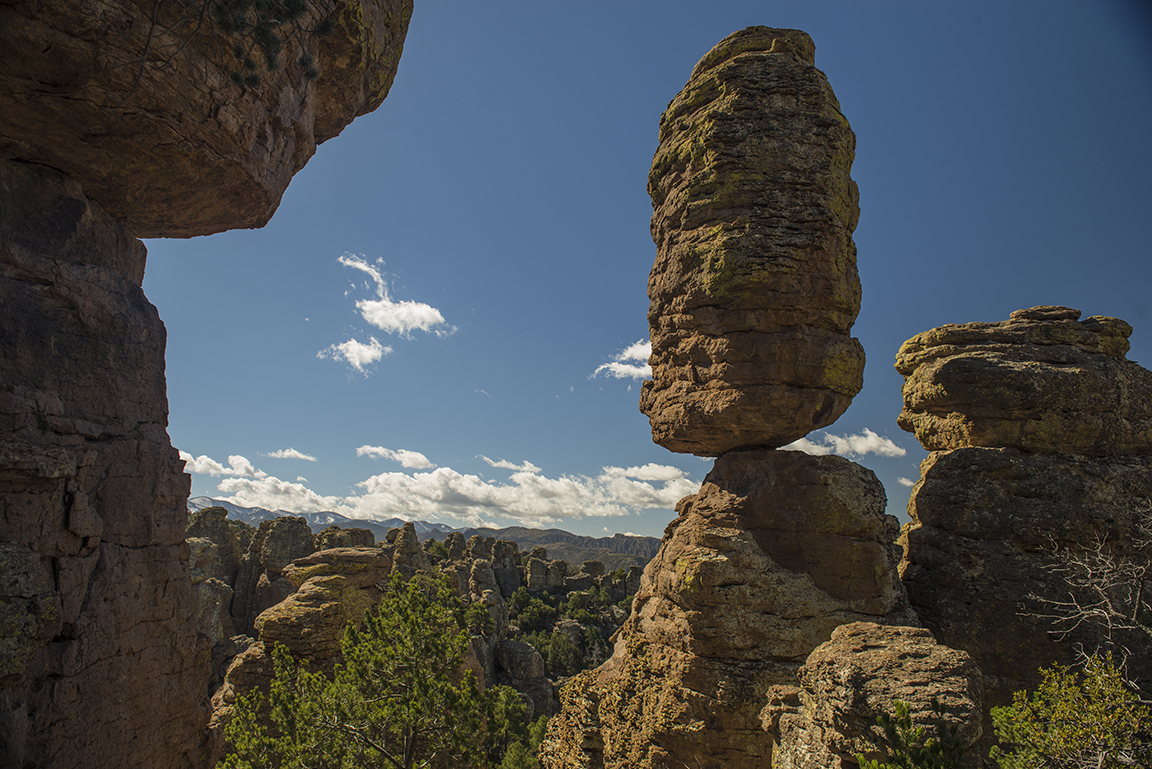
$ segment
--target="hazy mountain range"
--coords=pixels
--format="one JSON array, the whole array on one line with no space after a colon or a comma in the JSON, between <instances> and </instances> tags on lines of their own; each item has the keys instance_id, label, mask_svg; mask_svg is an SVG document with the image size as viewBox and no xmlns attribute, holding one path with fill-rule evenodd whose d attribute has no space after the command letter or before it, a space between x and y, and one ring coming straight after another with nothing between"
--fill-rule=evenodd
<instances>
[{"instance_id":1,"label":"hazy mountain range","mask_svg":"<svg viewBox=\"0 0 1152 769\"><path fill-rule=\"evenodd\" d=\"M608 570L634 565L643 566L656 554L661 540L652 537L634 536L620 534L598 538L577 535L558 529L533 529L522 527L492 528L454 528L445 524L413 521L420 540L431 538L443 541L450 532L459 532L466 538L476 534L515 541L523 552L538 546L546 547L549 558L564 560L575 566L586 560L600 560ZM282 516L295 516L304 518L314 533L333 525L343 528L362 528L371 530L379 541L383 539L389 529L402 527L406 521L399 518L376 520L353 519L335 512L301 513L281 510L273 511L257 507L244 507L222 500L202 496L188 499L188 511L194 512L207 507L218 506L228 510L230 518L257 526L263 521Z\"/></svg>"}]
</instances>

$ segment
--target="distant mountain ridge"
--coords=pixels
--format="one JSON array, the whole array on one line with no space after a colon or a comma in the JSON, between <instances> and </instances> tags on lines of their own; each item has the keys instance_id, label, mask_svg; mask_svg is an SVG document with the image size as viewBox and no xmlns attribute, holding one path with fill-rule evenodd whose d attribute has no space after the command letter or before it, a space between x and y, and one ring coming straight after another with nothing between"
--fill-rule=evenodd
<instances>
[{"instance_id":1,"label":"distant mountain ridge","mask_svg":"<svg viewBox=\"0 0 1152 769\"><path fill-rule=\"evenodd\" d=\"M643 566L657 553L660 542L658 538L620 534L598 538L579 535L557 529L533 529L525 527L489 528L456 528L440 523L413 521L420 541L432 537L442 541L449 533L458 532L467 538L475 534L515 541L523 553L541 545L547 549L549 559L566 561L576 567L585 560L599 560L610 570L634 565ZM188 500L189 513L217 505L228 510L228 517L258 527L261 522L283 516L304 517L314 534L331 525L343 528L361 528L370 530L378 540L382 540L390 529L402 527L407 521L397 518L378 520L354 519L335 512L299 513L281 510L273 511L258 507L243 507L227 501L200 496Z\"/></svg>"}]
</instances>

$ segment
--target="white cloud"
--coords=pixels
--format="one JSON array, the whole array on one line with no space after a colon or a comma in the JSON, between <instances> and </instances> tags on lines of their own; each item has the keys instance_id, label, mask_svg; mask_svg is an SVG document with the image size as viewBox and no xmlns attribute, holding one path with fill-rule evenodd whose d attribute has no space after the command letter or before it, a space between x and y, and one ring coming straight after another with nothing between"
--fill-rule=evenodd
<instances>
[{"instance_id":1,"label":"white cloud","mask_svg":"<svg viewBox=\"0 0 1152 769\"><path fill-rule=\"evenodd\" d=\"M818 442L802 438L781 448L788 450L796 450L815 455L836 454L846 456L860 457L870 454L886 457L905 456L906 450L889 439L880 436L868 428L864 428L861 433L855 435L839 436L826 433L818 438Z\"/></svg>"},{"instance_id":2,"label":"white cloud","mask_svg":"<svg viewBox=\"0 0 1152 769\"><path fill-rule=\"evenodd\" d=\"M623 379L644 379L651 378L652 373L647 361L651 353L651 345L649 341L639 340L615 355L611 362L603 364L596 368L592 375L594 377L603 373L607 376Z\"/></svg>"},{"instance_id":3,"label":"white cloud","mask_svg":"<svg viewBox=\"0 0 1152 769\"><path fill-rule=\"evenodd\" d=\"M214 476L246 476L258 478L266 477L267 473L256 469L248 459L240 455L229 455L227 466L204 455L194 457L185 451L179 451L179 457L185 461L185 471L191 473Z\"/></svg>"},{"instance_id":4,"label":"white cloud","mask_svg":"<svg viewBox=\"0 0 1152 769\"><path fill-rule=\"evenodd\" d=\"M534 474L541 472L540 468L527 461L520 465L516 465L503 459L499 460L494 460L479 454L479 458L494 468L511 470L521 472Z\"/></svg>"},{"instance_id":5,"label":"white cloud","mask_svg":"<svg viewBox=\"0 0 1152 769\"><path fill-rule=\"evenodd\" d=\"M369 456L375 458L383 458L398 462L405 468L418 469L434 468L436 465L428 460L426 456L418 452L403 449L393 450L382 447L364 445L356 449L357 456Z\"/></svg>"},{"instance_id":6,"label":"white cloud","mask_svg":"<svg viewBox=\"0 0 1152 769\"><path fill-rule=\"evenodd\" d=\"M305 454L292 448L288 448L271 452L265 455L270 458L285 458L307 460L305 461L316 462L317 458L313 456Z\"/></svg>"},{"instance_id":7,"label":"white cloud","mask_svg":"<svg viewBox=\"0 0 1152 769\"><path fill-rule=\"evenodd\" d=\"M905 477L898 477L897 482L901 485L907 487L912 487L916 485L916 481L910 479Z\"/></svg>"},{"instance_id":8,"label":"white cloud","mask_svg":"<svg viewBox=\"0 0 1152 769\"><path fill-rule=\"evenodd\" d=\"M389 296L388 285L381 272L376 266L370 264L361 256L345 254L337 259L341 265L361 271L368 275L375 284L376 299L361 299L356 302L356 307L365 321L387 332L407 336L413 331L418 330L446 336L456 329L446 326L445 319L439 310L424 303L408 300L396 301Z\"/></svg>"},{"instance_id":9,"label":"white cloud","mask_svg":"<svg viewBox=\"0 0 1152 769\"><path fill-rule=\"evenodd\" d=\"M251 474L242 477L207 457L194 460L230 476L222 479L217 487L228 501L244 506L296 512L335 511L353 518L451 519L473 525L518 523L531 526L549 525L563 519L628 515L644 509L661 508L671 510L680 498L698 492L699 482L688 479L678 469L652 464L631 468L605 467L594 477L580 475L549 478L540 474L540 469L526 460L520 465L484 458L491 466L513 470L507 482L491 481L443 467L416 473L392 472L378 474L358 483L356 493L345 496L324 496L310 489L300 477L294 484L256 470L242 457L232 457L234 467L251 469ZM386 456L387 448L366 446L362 454Z\"/></svg>"},{"instance_id":10,"label":"white cloud","mask_svg":"<svg viewBox=\"0 0 1152 769\"><path fill-rule=\"evenodd\" d=\"M334 344L324 350L317 352L317 358L324 359L343 360L357 370L366 374L365 367L379 360L385 355L391 354L393 348L381 345L374 337L370 337L370 341L366 344L353 339L340 344Z\"/></svg>"},{"instance_id":11,"label":"white cloud","mask_svg":"<svg viewBox=\"0 0 1152 769\"><path fill-rule=\"evenodd\" d=\"M307 483L308 479L302 476L297 476L296 481L302 483Z\"/></svg>"}]
</instances>

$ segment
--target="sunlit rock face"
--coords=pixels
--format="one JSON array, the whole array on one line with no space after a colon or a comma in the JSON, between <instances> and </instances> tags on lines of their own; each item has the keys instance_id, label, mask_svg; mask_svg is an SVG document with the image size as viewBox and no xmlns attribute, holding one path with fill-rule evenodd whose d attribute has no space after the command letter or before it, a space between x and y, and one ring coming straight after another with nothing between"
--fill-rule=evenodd
<instances>
[{"instance_id":1,"label":"sunlit rock face","mask_svg":"<svg viewBox=\"0 0 1152 769\"><path fill-rule=\"evenodd\" d=\"M698 494L682 500L655 559L646 567L630 618L616 637L613 657L598 670L581 675L563 689L561 714L551 723L542 754L544 766L667 767L764 767L772 758L772 741L759 718L770 686L796 684L796 673L810 653L841 624L863 621L902 625L916 622L896 573L898 523L886 513L883 486L870 471L837 456L815 457L792 451L754 450L730 452L720 457Z\"/></svg>"},{"instance_id":2,"label":"sunlit rock face","mask_svg":"<svg viewBox=\"0 0 1152 769\"><path fill-rule=\"evenodd\" d=\"M971 446L1018 448L1029 452L1110 455L1152 453L1152 372L1126 359L1132 327L1118 318L1094 316L1079 321L1081 311L1067 307L1045 306L1015 311L1007 322L951 324L919 334L901 345L895 366L904 376L904 406L897 423L916 436L926 449L935 451Z\"/></svg>"},{"instance_id":3,"label":"sunlit rock face","mask_svg":"<svg viewBox=\"0 0 1152 769\"><path fill-rule=\"evenodd\" d=\"M198 767L204 765L210 649L198 636L185 526L189 480L167 434L163 324L141 291L146 252L138 237L184 237L264 224L275 210L284 189L320 143L381 102L391 84L411 10L410 0L314 0L306 26L330 14L334 32L311 42L323 72L317 82L306 82L299 67L287 66L247 90L231 82L231 44L212 46L173 22L190 4L147 0L96 0L82 3L15 0L0 7L0 767ZM281 54L287 64L302 52L293 42Z\"/></svg>"},{"instance_id":4,"label":"sunlit rock face","mask_svg":"<svg viewBox=\"0 0 1152 769\"><path fill-rule=\"evenodd\" d=\"M98 0L86 3L17 1L0 9L0 157L52 166L80 183L86 195L139 237L186 237L266 224L292 177L312 157L318 144L339 134L352 119L375 109L386 98L396 72L412 8L411 0L316 0L301 25L310 29L327 15L335 24L329 35L285 46L279 71L266 75L258 88L241 88L230 77L239 65L231 52L232 43L206 29L196 35L189 3L146 0ZM316 57L322 75L312 84L294 63L305 50Z\"/></svg>"},{"instance_id":5,"label":"sunlit rock face","mask_svg":"<svg viewBox=\"0 0 1152 769\"><path fill-rule=\"evenodd\" d=\"M654 441L670 450L708 456L743 447L779 447L837 420L862 386L864 350L850 334L861 299L852 234L859 216L857 187L850 177L856 140L823 73L814 66L814 44L804 32L753 26L726 38L697 63L686 86L671 102L660 121L660 141L647 183L654 207L651 226L658 253L648 281L652 379L643 386L640 408L649 418Z\"/></svg>"}]
</instances>

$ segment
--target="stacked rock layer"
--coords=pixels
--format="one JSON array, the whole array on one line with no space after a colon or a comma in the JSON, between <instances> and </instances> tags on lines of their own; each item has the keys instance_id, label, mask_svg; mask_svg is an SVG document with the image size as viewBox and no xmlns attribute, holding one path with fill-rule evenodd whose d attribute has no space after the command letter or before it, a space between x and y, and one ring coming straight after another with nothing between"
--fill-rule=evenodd
<instances>
[{"instance_id":1,"label":"stacked rock layer","mask_svg":"<svg viewBox=\"0 0 1152 769\"><path fill-rule=\"evenodd\" d=\"M849 334L860 307L860 287L852 238L859 214L857 188L850 175L856 140L824 75L814 65L814 44L802 31L753 27L727 37L697 64L687 85L670 104L660 121L660 142L647 183L654 207L651 227L658 254L649 278L652 381L643 384L640 409L649 417L655 442L674 451L713 457L734 448L782 446L836 420L862 386L864 350Z\"/></svg>"},{"instance_id":2,"label":"stacked rock layer","mask_svg":"<svg viewBox=\"0 0 1152 769\"><path fill-rule=\"evenodd\" d=\"M331 16L335 31L315 44L324 74L311 84L291 65L266 76L260 87L242 88L229 80L231 44L214 47L166 14L185 14L186 4L109 0L46 3L18 0L0 5L0 348L0 750L0 766L191 767L203 766L210 650L197 636L185 525L189 480L168 437L164 368L165 329L141 290L147 252L136 236L179 237L261 225L272 215L288 182L321 142L382 101L392 80L411 9L410 0L327 0L309 5ZM292 63L302 52L291 44L280 55ZM216 574L200 594L225 584ZM223 606L228 591L216 591L212 600Z\"/></svg>"},{"instance_id":3,"label":"stacked rock layer","mask_svg":"<svg viewBox=\"0 0 1152 769\"><path fill-rule=\"evenodd\" d=\"M1009 321L945 326L918 335L901 347L896 366L906 377L901 424L931 450L908 505L913 524L904 534L901 573L914 609L940 642L969 652L984 672L988 707L1009 703L1014 691L1036 688L1041 666L1076 663L1079 653L1109 648L1128 658L1129 674L1146 683L1152 680L1152 638L1121 626L1152 623L1147 601L1139 607L1138 585L1125 585L1124 570L1146 571L1152 563L1152 428L1152 373L1125 359L1131 327L1120 319L1096 316L1081 321L1078 309L1048 306L1013 312ZM1115 582L1105 594L1094 594L1077 582L1093 568L1098 580L1111 568ZM1097 620L1075 608L1077 601L1084 608L1110 605L1128 617Z\"/></svg>"}]
</instances>

